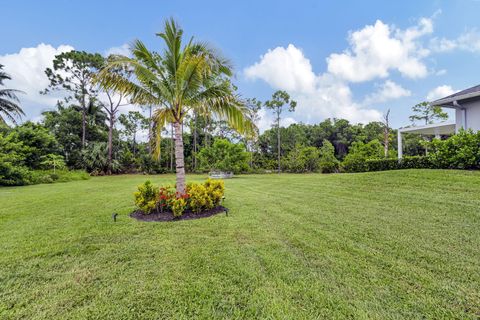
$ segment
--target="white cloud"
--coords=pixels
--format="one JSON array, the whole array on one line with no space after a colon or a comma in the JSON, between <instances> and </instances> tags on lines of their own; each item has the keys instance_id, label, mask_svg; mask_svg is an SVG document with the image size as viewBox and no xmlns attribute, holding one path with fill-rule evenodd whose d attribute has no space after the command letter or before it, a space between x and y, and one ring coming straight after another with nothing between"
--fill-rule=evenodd
<instances>
[{"instance_id":1,"label":"white cloud","mask_svg":"<svg viewBox=\"0 0 480 320\"><path fill-rule=\"evenodd\" d=\"M315 80L315 75L312 70L312 67L309 60L305 58L301 50L297 48L290 43L287 48L279 47L269 51L264 55L260 57L260 61L249 67L243 71L248 79L261 79L268 83L274 87L283 90L301 92L310 92L314 90Z\"/></svg>"},{"instance_id":2,"label":"white cloud","mask_svg":"<svg viewBox=\"0 0 480 320\"><path fill-rule=\"evenodd\" d=\"M48 44L42 43L35 47L23 48L17 53L0 56L0 63L5 66L4 71L11 75L12 79L5 84L10 88L21 90L26 94L20 94L21 104L28 118L33 119L38 118L39 114L47 108L53 107L60 96L50 95L41 95L39 92L47 87L49 83L44 71L48 67L52 67L54 57L60 53L70 51L74 49L71 45L61 45L56 48Z\"/></svg>"},{"instance_id":3,"label":"white cloud","mask_svg":"<svg viewBox=\"0 0 480 320\"><path fill-rule=\"evenodd\" d=\"M288 91L294 100L298 102L296 111L288 122L299 121L308 123L317 122L326 118L344 118L354 122L366 122L381 119L381 113L373 109L366 109L360 104L353 101L352 93L348 85L342 80L328 73L317 75L313 72L310 60L306 58L301 50L290 44L287 48L279 47L268 51L265 55L261 56L260 61L244 69L244 73L247 79L261 79L267 83L273 88ZM262 119L259 124L260 129L264 130L270 127L273 121L269 113L261 113Z\"/></svg>"},{"instance_id":4,"label":"white cloud","mask_svg":"<svg viewBox=\"0 0 480 320\"><path fill-rule=\"evenodd\" d=\"M450 52L456 50L461 50L476 53L480 53L480 31L476 29L467 30L455 39L439 38L436 37L430 40L430 50L437 52Z\"/></svg>"},{"instance_id":5,"label":"white cloud","mask_svg":"<svg viewBox=\"0 0 480 320\"><path fill-rule=\"evenodd\" d=\"M426 18L422 18L417 25L409 28L405 30L401 30L377 20L375 24L366 26L362 29L354 32L350 34L349 39L350 48L341 53L336 53L332 54L327 58L328 70L331 73L347 81L356 82L362 82L371 80L377 78L384 78L388 77L391 70L396 70L408 78L421 78L427 75L427 68L422 60L424 57L428 56L429 51L423 48L418 40L422 37L433 32L433 24L431 19Z\"/></svg>"},{"instance_id":6,"label":"white cloud","mask_svg":"<svg viewBox=\"0 0 480 320\"><path fill-rule=\"evenodd\" d=\"M41 118L41 112L55 107L57 101L63 98L62 92L52 92L45 96L39 93L49 85L49 81L45 73L45 69L53 66L53 61L55 56L63 52L74 50L73 46L67 45L61 45L56 48L48 44L41 43L37 47L23 48L17 53L0 56L0 63L5 66L4 70L11 75L12 80L6 82L7 87L17 89L26 93L24 94L19 94L22 108L26 114L25 120L39 121ZM129 104L121 107L120 112L125 113L131 110L138 110L138 107ZM117 53L121 53L119 50L125 46L110 49L105 52ZM99 97L103 101L108 101L106 94L100 93ZM119 98L117 94L112 97L115 101Z\"/></svg>"},{"instance_id":7,"label":"white cloud","mask_svg":"<svg viewBox=\"0 0 480 320\"><path fill-rule=\"evenodd\" d=\"M354 101L350 87L346 83L327 73L317 77L317 83L315 91L310 94L295 94L294 97L298 102L296 111L296 115L300 120L308 123L317 122L326 118L343 118L355 123L364 123L372 121L376 121L381 118L381 114L378 110L365 108L361 104Z\"/></svg>"},{"instance_id":8,"label":"white cloud","mask_svg":"<svg viewBox=\"0 0 480 320\"><path fill-rule=\"evenodd\" d=\"M379 86L377 91L371 94L367 95L364 101L364 104L382 103L387 101L404 97L407 97L411 95L411 92L400 85L390 80L386 80L383 84Z\"/></svg>"},{"instance_id":9,"label":"white cloud","mask_svg":"<svg viewBox=\"0 0 480 320\"><path fill-rule=\"evenodd\" d=\"M441 69L437 71L436 71L435 75L439 76L444 75L448 72L447 71L446 69Z\"/></svg>"},{"instance_id":10,"label":"white cloud","mask_svg":"<svg viewBox=\"0 0 480 320\"><path fill-rule=\"evenodd\" d=\"M119 55L129 56L130 54L129 44L123 44L123 45L115 47L112 47L108 49L104 52L104 56L108 57L108 56L112 54Z\"/></svg>"},{"instance_id":11,"label":"white cloud","mask_svg":"<svg viewBox=\"0 0 480 320\"><path fill-rule=\"evenodd\" d=\"M447 85L442 85L435 88L428 92L426 99L428 101L432 101L443 98L452 94L456 92L451 86Z\"/></svg>"}]
</instances>

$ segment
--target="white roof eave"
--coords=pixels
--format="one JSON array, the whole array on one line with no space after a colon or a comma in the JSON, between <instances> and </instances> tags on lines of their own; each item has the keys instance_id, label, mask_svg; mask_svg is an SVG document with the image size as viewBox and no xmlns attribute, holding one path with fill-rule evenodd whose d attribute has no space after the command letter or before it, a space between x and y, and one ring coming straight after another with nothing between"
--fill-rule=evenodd
<instances>
[{"instance_id":1,"label":"white roof eave","mask_svg":"<svg viewBox=\"0 0 480 320\"><path fill-rule=\"evenodd\" d=\"M455 130L456 124L451 122L444 122L442 123L432 124L421 126L416 126L403 128L399 128L398 131L402 133L415 133L415 132L427 134L435 134L439 133L442 134L446 134L455 132Z\"/></svg>"},{"instance_id":2,"label":"white roof eave","mask_svg":"<svg viewBox=\"0 0 480 320\"><path fill-rule=\"evenodd\" d=\"M428 104L434 106L438 106L456 109L460 107L454 105L453 103L456 101L460 101L472 98L479 97L480 97L480 92L476 91L478 92L474 92L466 94L448 98L441 99L434 101L433 101Z\"/></svg>"}]
</instances>

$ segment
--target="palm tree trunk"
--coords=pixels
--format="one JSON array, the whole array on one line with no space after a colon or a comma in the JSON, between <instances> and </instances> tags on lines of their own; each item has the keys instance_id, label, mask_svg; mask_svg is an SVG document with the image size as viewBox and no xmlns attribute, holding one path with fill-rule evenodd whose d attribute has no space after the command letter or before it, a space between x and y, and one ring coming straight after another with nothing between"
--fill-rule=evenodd
<instances>
[{"instance_id":1,"label":"palm tree trunk","mask_svg":"<svg viewBox=\"0 0 480 320\"><path fill-rule=\"evenodd\" d=\"M173 124L175 132L175 150L176 172L176 189L178 193L183 194L185 193L186 186L186 182L184 162L184 149L182 131L182 123L176 122Z\"/></svg>"},{"instance_id":2,"label":"palm tree trunk","mask_svg":"<svg viewBox=\"0 0 480 320\"><path fill-rule=\"evenodd\" d=\"M151 155L152 155L152 124L153 126L152 117L152 105L150 105L149 108L149 118L148 135L148 142L147 146L148 154Z\"/></svg>"},{"instance_id":3,"label":"palm tree trunk","mask_svg":"<svg viewBox=\"0 0 480 320\"><path fill-rule=\"evenodd\" d=\"M108 142L108 163L107 174L109 175L111 174L112 160L113 139L113 128L115 119L114 118L115 114L111 113L109 118L109 123Z\"/></svg>"},{"instance_id":4,"label":"palm tree trunk","mask_svg":"<svg viewBox=\"0 0 480 320\"><path fill-rule=\"evenodd\" d=\"M173 169L173 159L174 141L174 128L172 123L171 128L171 132L170 149L170 170L172 173Z\"/></svg>"},{"instance_id":5,"label":"palm tree trunk","mask_svg":"<svg viewBox=\"0 0 480 320\"><path fill-rule=\"evenodd\" d=\"M197 158L196 153L197 155L197 115L195 112L194 117L194 153L193 157L194 161L194 165L193 163L194 171L198 170L197 169Z\"/></svg>"}]
</instances>

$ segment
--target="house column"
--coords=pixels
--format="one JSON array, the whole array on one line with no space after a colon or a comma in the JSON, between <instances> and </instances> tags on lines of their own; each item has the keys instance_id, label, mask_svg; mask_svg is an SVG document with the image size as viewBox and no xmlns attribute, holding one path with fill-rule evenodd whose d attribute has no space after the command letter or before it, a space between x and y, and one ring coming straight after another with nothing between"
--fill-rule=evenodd
<instances>
[{"instance_id":1,"label":"house column","mask_svg":"<svg viewBox=\"0 0 480 320\"><path fill-rule=\"evenodd\" d=\"M402 137L400 129L399 129L397 133L397 147L398 159L402 159L403 155L403 148L402 141Z\"/></svg>"}]
</instances>

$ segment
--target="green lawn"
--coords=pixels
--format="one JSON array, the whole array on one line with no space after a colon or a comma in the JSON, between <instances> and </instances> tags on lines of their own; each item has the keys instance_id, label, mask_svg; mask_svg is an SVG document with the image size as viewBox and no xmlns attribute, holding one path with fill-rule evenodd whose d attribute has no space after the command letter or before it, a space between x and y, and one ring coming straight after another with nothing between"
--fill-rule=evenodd
<instances>
[{"instance_id":1,"label":"green lawn","mask_svg":"<svg viewBox=\"0 0 480 320\"><path fill-rule=\"evenodd\" d=\"M230 318L309 319L315 318L436 319L478 319L480 315L480 172L409 170L359 174L258 175L240 176L226 181L226 205L231 209L228 218L224 214L205 219L167 223L143 223L129 218L136 186L148 178L142 175L101 177L85 181L0 189L0 319L157 319ZM155 183L173 182L173 176L150 176ZM115 224L111 217L113 211L121 213ZM203 175L190 178L201 181Z\"/></svg>"}]
</instances>

